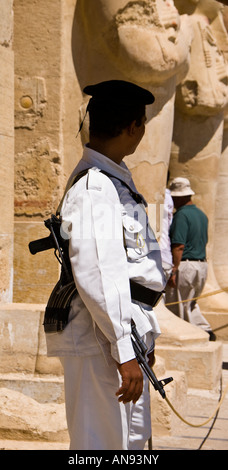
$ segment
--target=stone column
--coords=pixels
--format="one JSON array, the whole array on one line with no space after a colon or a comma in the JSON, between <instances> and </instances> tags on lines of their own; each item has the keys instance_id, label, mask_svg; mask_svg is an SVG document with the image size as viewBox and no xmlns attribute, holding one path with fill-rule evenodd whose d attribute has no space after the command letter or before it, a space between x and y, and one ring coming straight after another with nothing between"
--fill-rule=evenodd
<instances>
[{"instance_id":1,"label":"stone column","mask_svg":"<svg viewBox=\"0 0 228 470\"><path fill-rule=\"evenodd\" d=\"M228 123L226 118L224 125L222 152L219 164L218 184L215 205L215 244L213 256L213 262L215 274L218 283L221 288L228 288L228 251L227 247L228 239L228 206L227 202L228 198Z\"/></svg>"},{"instance_id":2,"label":"stone column","mask_svg":"<svg viewBox=\"0 0 228 470\"><path fill-rule=\"evenodd\" d=\"M52 251L33 256L29 253L28 244L31 240L43 237L49 234L43 223L44 219L49 217L51 213L55 211L62 193L63 165L62 127L63 99L62 89L63 77L62 46L62 0L51 2L31 0L14 0L14 9L15 95L15 232L14 255L14 302L45 303L58 276L58 266Z\"/></svg>"},{"instance_id":3,"label":"stone column","mask_svg":"<svg viewBox=\"0 0 228 470\"><path fill-rule=\"evenodd\" d=\"M130 2L119 0L102 0L92 1L78 0L76 6L73 27L73 55L76 73L82 90L86 84L112 79L123 79L132 81L152 91L156 98L155 104L148 109L146 132L144 138L133 156L126 158L126 162L131 170L138 189L144 194L150 204L159 205L163 202L167 171L169 163L170 149L173 125L173 115L176 84L187 70L191 35L187 17L183 17L182 22L172 1L152 0L145 2ZM158 235L160 228L153 216L152 223ZM83 143L88 139L84 128ZM81 113L83 117L86 107L82 105Z\"/></svg>"},{"instance_id":4,"label":"stone column","mask_svg":"<svg viewBox=\"0 0 228 470\"><path fill-rule=\"evenodd\" d=\"M228 107L225 108L224 115L224 127L221 157L219 163L218 185L217 189L215 213L215 239L213 257L214 270L219 286L226 289L228 286L228 252L227 248L228 234L228 209L226 201L228 200L228 123ZM228 29L228 7L225 7L223 11L223 22L221 25L221 18L217 18L217 21L213 23L214 29L219 46L225 58L228 65L228 37L227 33Z\"/></svg>"},{"instance_id":5,"label":"stone column","mask_svg":"<svg viewBox=\"0 0 228 470\"><path fill-rule=\"evenodd\" d=\"M1 255L0 272L0 303L12 302L13 288L13 247L14 239L13 235L14 179L14 55L12 49L13 21L13 0L3 0L1 4L0 29L0 92L1 96L0 103L0 200L1 213L0 222L0 251Z\"/></svg>"},{"instance_id":6,"label":"stone column","mask_svg":"<svg viewBox=\"0 0 228 470\"><path fill-rule=\"evenodd\" d=\"M223 40L227 41L227 34L224 27L221 15L222 4L209 0L201 0L197 1L189 0L184 5L180 1L175 2L181 13L188 13L194 29L194 37L191 49L191 59L189 71L177 89L175 119L171 163L171 176L184 176L190 179L193 189L196 194L194 201L207 215L209 219L209 242L207 248L207 254L209 267L208 278L204 292L211 292L220 289L215 276L213 263L214 251L216 251L215 240L216 195L217 191L220 158L221 158L224 119L224 112L228 99L227 81L228 77L227 65L220 49L214 29L214 22L216 22L216 31L218 31L218 16L220 20L220 34L223 34ZM222 293L199 301L204 312L220 309L228 310L228 297L226 293Z\"/></svg>"}]
</instances>

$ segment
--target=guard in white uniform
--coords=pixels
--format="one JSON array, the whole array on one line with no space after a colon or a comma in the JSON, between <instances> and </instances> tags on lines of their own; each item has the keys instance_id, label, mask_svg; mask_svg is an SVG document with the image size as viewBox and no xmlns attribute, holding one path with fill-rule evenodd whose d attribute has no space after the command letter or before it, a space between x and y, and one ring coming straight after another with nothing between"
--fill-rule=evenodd
<instances>
[{"instance_id":1,"label":"guard in white uniform","mask_svg":"<svg viewBox=\"0 0 228 470\"><path fill-rule=\"evenodd\" d=\"M152 365L154 350L154 341L161 331L152 308L146 304L132 301L129 280L133 280L154 291L163 291L165 283L159 246L149 225L145 208L146 203L135 187L130 172L122 161L123 157L134 152L144 133L145 121L145 105L154 102L154 97L150 92L128 82L110 81L85 88L84 92L92 96L88 107L90 118L90 142L85 146L83 156L73 173L69 181L82 170L89 170L66 192L61 209L63 235L69 237L69 254L74 278L78 293L72 301L68 324L62 333L46 333L48 355L60 357L64 370L67 421L70 437L70 450L110 450L143 449L151 433L148 381L143 375L136 359L131 339L131 320L133 319L140 334L147 342L149 349L148 359Z\"/></svg>"}]
</instances>

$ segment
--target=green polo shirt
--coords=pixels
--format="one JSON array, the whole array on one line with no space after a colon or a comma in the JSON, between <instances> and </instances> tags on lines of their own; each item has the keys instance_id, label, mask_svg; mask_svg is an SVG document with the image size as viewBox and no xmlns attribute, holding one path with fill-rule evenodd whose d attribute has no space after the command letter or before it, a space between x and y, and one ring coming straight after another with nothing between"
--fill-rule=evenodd
<instances>
[{"instance_id":1,"label":"green polo shirt","mask_svg":"<svg viewBox=\"0 0 228 470\"><path fill-rule=\"evenodd\" d=\"M206 246L208 239L208 219L206 215L199 209L194 205L185 205L179 208L174 215L172 223L170 229L170 234L171 244L184 244L184 250L182 260L190 259L195 260L202 260L206 259Z\"/></svg>"}]
</instances>

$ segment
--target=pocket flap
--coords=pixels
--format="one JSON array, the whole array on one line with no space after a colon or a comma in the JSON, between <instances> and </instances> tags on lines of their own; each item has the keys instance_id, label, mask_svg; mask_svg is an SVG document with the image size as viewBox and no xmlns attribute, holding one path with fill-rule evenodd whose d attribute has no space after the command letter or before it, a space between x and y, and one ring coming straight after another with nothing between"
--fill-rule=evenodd
<instances>
[{"instance_id":1,"label":"pocket flap","mask_svg":"<svg viewBox=\"0 0 228 470\"><path fill-rule=\"evenodd\" d=\"M132 233L132 234L141 232L143 230L143 226L139 221L128 215L124 215L123 220L123 225L127 232Z\"/></svg>"}]
</instances>

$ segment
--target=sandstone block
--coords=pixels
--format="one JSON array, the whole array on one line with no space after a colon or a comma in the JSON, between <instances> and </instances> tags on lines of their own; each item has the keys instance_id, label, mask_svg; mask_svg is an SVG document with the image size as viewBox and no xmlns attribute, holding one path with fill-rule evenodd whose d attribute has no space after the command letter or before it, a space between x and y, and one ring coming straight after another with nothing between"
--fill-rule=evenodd
<instances>
[{"instance_id":1,"label":"sandstone block","mask_svg":"<svg viewBox=\"0 0 228 470\"><path fill-rule=\"evenodd\" d=\"M0 307L0 334L1 338L0 345L0 369L1 373L16 372L34 373L36 364L36 360L38 348L38 339L41 311L41 307L27 304L2 304Z\"/></svg>"},{"instance_id":2,"label":"sandstone block","mask_svg":"<svg viewBox=\"0 0 228 470\"><path fill-rule=\"evenodd\" d=\"M35 440L46 440L62 442L69 441L65 415L65 404L41 404L29 397L22 394L22 393L4 388L0 388L0 439Z\"/></svg>"},{"instance_id":3,"label":"sandstone block","mask_svg":"<svg viewBox=\"0 0 228 470\"><path fill-rule=\"evenodd\" d=\"M199 389L207 389L212 390L217 388L219 384L222 368L222 343L218 341L214 342L209 342L205 346L199 345L194 346L192 345L179 347L174 345L157 345L156 350L157 354L165 359L166 368L170 370L178 369L178 371L184 371L186 374L188 387Z\"/></svg>"},{"instance_id":4,"label":"sandstone block","mask_svg":"<svg viewBox=\"0 0 228 470\"><path fill-rule=\"evenodd\" d=\"M48 236L50 232L45 227L43 222L29 221L22 221L16 220L15 224L14 237L14 302L31 303L35 304L39 303L43 304L46 303L53 288L58 279L59 273L59 264L54 255L54 250L50 249L49 251L38 253L36 255L32 255L29 250L28 245L30 241Z\"/></svg>"}]
</instances>

